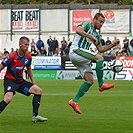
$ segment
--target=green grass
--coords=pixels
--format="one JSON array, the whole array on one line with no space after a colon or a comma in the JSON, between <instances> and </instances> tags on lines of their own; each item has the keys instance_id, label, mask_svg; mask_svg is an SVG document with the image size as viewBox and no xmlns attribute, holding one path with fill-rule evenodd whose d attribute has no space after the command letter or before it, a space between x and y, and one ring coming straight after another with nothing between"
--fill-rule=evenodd
<instances>
[{"instance_id":1,"label":"green grass","mask_svg":"<svg viewBox=\"0 0 133 133\"><path fill-rule=\"evenodd\" d=\"M43 123L31 123L32 107L31 105L32 97L33 96L27 97L17 93L13 98L12 102L5 109L0 116L0 133L133 133L133 107L132 109L133 102L132 95L133 97L133 81L107 81L110 83L114 82L116 87L111 90L102 92L102 93L98 91L97 86L97 80L88 92L80 99L79 104L82 114L80 115L75 113L72 109L68 104L68 101L75 95L77 91L79 86L83 83L83 80L53 80L49 81L45 80L37 80L35 83L43 89L43 94L39 114L43 116L48 118L48 121ZM0 100L4 99L3 98L3 82L4 81L0 80Z\"/></svg>"}]
</instances>

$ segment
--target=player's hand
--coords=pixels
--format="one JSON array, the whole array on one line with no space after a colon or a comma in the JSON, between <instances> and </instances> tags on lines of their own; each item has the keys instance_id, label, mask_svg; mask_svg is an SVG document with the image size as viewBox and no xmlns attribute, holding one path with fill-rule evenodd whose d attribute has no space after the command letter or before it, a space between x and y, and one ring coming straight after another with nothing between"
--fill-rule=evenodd
<instances>
[{"instance_id":1,"label":"player's hand","mask_svg":"<svg viewBox=\"0 0 133 133\"><path fill-rule=\"evenodd\" d=\"M97 38L93 37L93 43L96 45L98 45L98 41Z\"/></svg>"},{"instance_id":2,"label":"player's hand","mask_svg":"<svg viewBox=\"0 0 133 133\"><path fill-rule=\"evenodd\" d=\"M118 40L117 38L114 42L114 46L118 45L120 42L119 38Z\"/></svg>"}]
</instances>

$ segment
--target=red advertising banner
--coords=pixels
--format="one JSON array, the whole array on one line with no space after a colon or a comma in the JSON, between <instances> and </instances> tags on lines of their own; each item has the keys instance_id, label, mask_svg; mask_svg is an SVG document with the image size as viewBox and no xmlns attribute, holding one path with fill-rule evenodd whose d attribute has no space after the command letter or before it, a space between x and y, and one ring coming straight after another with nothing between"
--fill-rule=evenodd
<instances>
[{"instance_id":1,"label":"red advertising banner","mask_svg":"<svg viewBox=\"0 0 133 133\"><path fill-rule=\"evenodd\" d=\"M77 27L81 22L86 21L92 22L94 15L100 10L96 9L91 9L93 10L72 10L71 13L71 32L75 32Z\"/></svg>"},{"instance_id":2,"label":"red advertising banner","mask_svg":"<svg viewBox=\"0 0 133 133\"><path fill-rule=\"evenodd\" d=\"M133 68L133 56L117 56L116 59L121 60L123 62L124 68Z\"/></svg>"}]
</instances>

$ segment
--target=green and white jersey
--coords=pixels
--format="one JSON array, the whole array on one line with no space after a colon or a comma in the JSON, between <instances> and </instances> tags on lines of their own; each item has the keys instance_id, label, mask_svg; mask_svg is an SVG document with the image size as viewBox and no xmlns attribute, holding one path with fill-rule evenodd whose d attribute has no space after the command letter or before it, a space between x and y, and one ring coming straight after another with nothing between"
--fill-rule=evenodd
<instances>
[{"instance_id":1,"label":"green and white jersey","mask_svg":"<svg viewBox=\"0 0 133 133\"><path fill-rule=\"evenodd\" d=\"M82 48L83 49L89 50L90 47L92 43L93 43L91 39L78 35L80 34L75 34L72 44L71 50L74 49ZM93 35L96 39L97 37L98 43L98 45L101 44L100 37L99 31L98 33L94 28L93 24L90 22L85 22L87 21L83 22L80 24L78 25L84 27L84 31L87 33Z\"/></svg>"}]
</instances>

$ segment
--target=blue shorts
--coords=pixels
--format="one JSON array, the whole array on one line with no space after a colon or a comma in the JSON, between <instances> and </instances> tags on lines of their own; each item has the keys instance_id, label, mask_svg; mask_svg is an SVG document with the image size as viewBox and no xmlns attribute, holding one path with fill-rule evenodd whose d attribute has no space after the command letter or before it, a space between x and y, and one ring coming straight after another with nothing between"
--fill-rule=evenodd
<instances>
[{"instance_id":1,"label":"blue shorts","mask_svg":"<svg viewBox=\"0 0 133 133\"><path fill-rule=\"evenodd\" d=\"M27 96L28 96L32 93L29 93L29 88L30 90L31 86L35 85L34 84L25 80L21 81L23 82L14 81L16 80L7 79L4 83L4 94L6 94L8 92L13 92L14 96L16 91L17 92L18 92Z\"/></svg>"}]
</instances>

